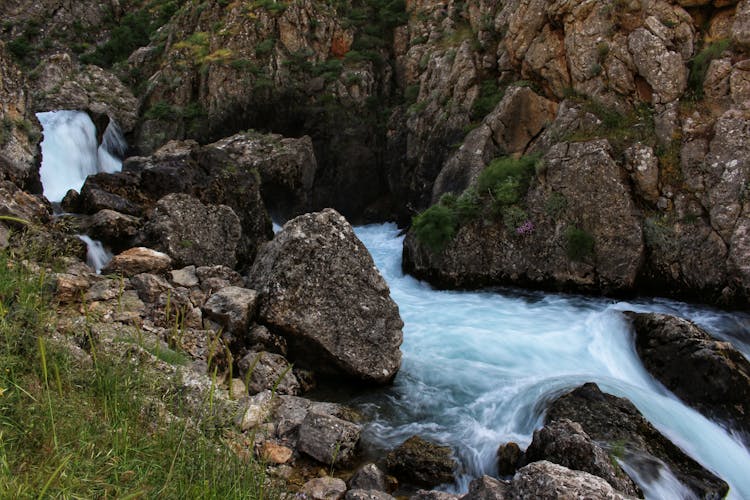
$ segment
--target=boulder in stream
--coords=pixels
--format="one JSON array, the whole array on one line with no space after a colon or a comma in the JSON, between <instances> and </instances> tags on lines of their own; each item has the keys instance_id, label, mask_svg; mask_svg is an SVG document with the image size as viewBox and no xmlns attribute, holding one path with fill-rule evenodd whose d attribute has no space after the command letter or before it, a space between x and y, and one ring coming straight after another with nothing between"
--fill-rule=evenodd
<instances>
[{"instance_id":1,"label":"boulder in stream","mask_svg":"<svg viewBox=\"0 0 750 500\"><path fill-rule=\"evenodd\" d=\"M289 221L272 241L262 247L248 277L249 285L261 293L259 315L260 321L287 338L290 360L298 366L333 375L346 374L350 381L379 384L390 382L396 374L401 362L402 323L397 306L391 298L387 284L378 271L368 251L355 234L350 224L335 210L327 209L321 212L306 214Z\"/></svg>"},{"instance_id":2,"label":"boulder in stream","mask_svg":"<svg viewBox=\"0 0 750 500\"><path fill-rule=\"evenodd\" d=\"M592 439L600 443L604 443L614 448L625 443L625 459L629 453L650 455L665 463L679 480L701 498L723 498L729 490L727 483L700 465L658 431L641 414L629 400L604 393L593 383L588 383L556 399L549 408L546 419L547 424L564 419L568 419L580 424L583 431Z\"/></svg>"},{"instance_id":3,"label":"boulder in stream","mask_svg":"<svg viewBox=\"0 0 750 500\"><path fill-rule=\"evenodd\" d=\"M704 330L690 321L669 315L652 313L646 314L626 313L632 322L636 336L636 349L647 370L668 388L688 404L712 417L727 421L750 437L750 362L729 343L714 339Z\"/></svg>"},{"instance_id":4,"label":"boulder in stream","mask_svg":"<svg viewBox=\"0 0 750 500\"><path fill-rule=\"evenodd\" d=\"M432 487L440 484L454 482L454 471L458 466L452 455L451 447L438 445L415 435L408 439L386 456L387 469L398 478L404 482L420 486Z\"/></svg>"}]
</instances>

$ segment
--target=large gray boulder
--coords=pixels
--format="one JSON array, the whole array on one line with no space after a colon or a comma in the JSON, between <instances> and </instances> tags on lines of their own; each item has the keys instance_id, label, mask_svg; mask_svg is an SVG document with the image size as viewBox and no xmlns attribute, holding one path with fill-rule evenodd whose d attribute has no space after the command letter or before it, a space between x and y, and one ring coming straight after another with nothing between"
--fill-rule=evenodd
<instances>
[{"instance_id":1,"label":"large gray boulder","mask_svg":"<svg viewBox=\"0 0 750 500\"><path fill-rule=\"evenodd\" d=\"M289 359L299 366L309 368L319 373L346 374L352 382L386 383L392 380L401 364L402 323L396 303L390 298L388 286L378 272L368 251L355 235L349 223L335 210L327 209L321 212L303 215L288 222L277 236L262 248L249 274L250 285L261 293L259 316L261 322L286 336L289 346Z\"/></svg>"},{"instance_id":2,"label":"large gray boulder","mask_svg":"<svg viewBox=\"0 0 750 500\"><path fill-rule=\"evenodd\" d=\"M355 455L361 432L361 426L331 415L309 411L299 427L298 449L322 463L331 466L341 463L347 464Z\"/></svg>"},{"instance_id":3,"label":"large gray boulder","mask_svg":"<svg viewBox=\"0 0 750 500\"><path fill-rule=\"evenodd\" d=\"M728 342L719 341L711 337L707 332L690 321L669 315L652 313L646 314L626 313L632 322L636 335L636 349L647 370L679 397L695 408L714 417L728 422L750 436L750 362Z\"/></svg>"},{"instance_id":4,"label":"large gray boulder","mask_svg":"<svg viewBox=\"0 0 750 500\"><path fill-rule=\"evenodd\" d=\"M565 467L546 461L539 461L528 465L519 470L513 480L509 491L505 498L516 499L593 499L623 500L634 497L624 495L616 491L611 485L601 478L583 471L571 470Z\"/></svg>"},{"instance_id":5,"label":"large gray boulder","mask_svg":"<svg viewBox=\"0 0 750 500\"><path fill-rule=\"evenodd\" d=\"M191 195L174 193L164 197L157 203L152 216L146 225L145 230L150 240L154 241L156 247L171 256L177 266L197 265L195 266L222 265L232 268L237 264L237 251L242 232L239 218L230 207L223 205L205 205Z\"/></svg>"}]
</instances>

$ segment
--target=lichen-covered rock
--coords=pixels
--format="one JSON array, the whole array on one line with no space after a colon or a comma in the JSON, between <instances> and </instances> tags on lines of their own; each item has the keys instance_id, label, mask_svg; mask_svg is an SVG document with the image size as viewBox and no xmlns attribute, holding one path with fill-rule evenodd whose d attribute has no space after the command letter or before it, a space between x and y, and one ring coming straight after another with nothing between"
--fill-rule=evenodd
<instances>
[{"instance_id":1,"label":"lichen-covered rock","mask_svg":"<svg viewBox=\"0 0 750 500\"><path fill-rule=\"evenodd\" d=\"M667 464L676 477L700 497L711 498L723 498L728 490L728 484L696 462L660 433L646 420L629 400L602 393L596 384L588 383L555 400L547 411L546 424L562 419L568 419L578 423L590 438L601 443L626 443L633 451L653 456Z\"/></svg>"},{"instance_id":2,"label":"lichen-covered rock","mask_svg":"<svg viewBox=\"0 0 750 500\"><path fill-rule=\"evenodd\" d=\"M300 493L312 500L339 500L344 497L346 490L346 485L344 481L340 479L327 476L313 479L305 483L300 490Z\"/></svg>"},{"instance_id":3,"label":"lichen-covered rock","mask_svg":"<svg viewBox=\"0 0 750 500\"><path fill-rule=\"evenodd\" d=\"M750 437L750 362L728 342L721 342L711 337L706 331L689 321L669 315L651 313L647 314L625 313L631 319L636 335L636 348L645 367L668 388L687 403L715 418L726 421Z\"/></svg>"},{"instance_id":4,"label":"lichen-covered rock","mask_svg":"<svg viewBox=\"0 0 750 500\"><path fill-rule=\"evenodd\" d=\"M177 266L197 265L195 266L222 265L232 268L237 262L237 251L242 234L240 220L231 208L225 205L205 205L195 198L186 194L175 193L166 196L157 203L153 213L145 226L145 231L155 246L171 256Z\"/></svg>"},{"instance_id":5,"label":"lichen-covered rock","mask_svg":"<svg viewBox=\"0 0 750 500\"><path fill-rule=\"evenodd\" d=\"M331 415L309 411L299 427L298 449L322 463L331 466L338 464L345 464L351 461L355 456L361 432L361 426L336 417Z\"/></svg>"},{"instance_id":6,"label":"lichen-covered rock","mask_svg":"<svg viewBox=\"0 0 750 500\"><path fill-rule=\"evenodd\" d=\"M458 466L452 455L451 447L438 445L425 440L418 436L413 436L387 454L386 461L388 471L404 482L420 486L432 487L440 484L454 482L454 473Z\"/></svg>"},{"instance_id":7,"label":"lichen-covered rock","mask_svg":"<svg viewBox=\"0 0 750 500\"><path fill-rule=\"evenodd\" d=\"M115 256L102 271L105 273L118 273L128 277L143 273L154 273L156 274L167 271L171 266L172 259L167 255L158 251L142 247L136 247L127 250Z\"/></svg>"},{"instance_id":8,"label":"lichen-covered rock","mask_svg":"<svg viewBox=\"0 0 750 500\"><path fill-rule=\"evenodd\" d=\"M248 382L248 390L252 395L267 390L274 390L276 394L297 395L300 391L300 385L290 366L289 362L281 355L265 352L248 352L238 363L241 377Z\"/></svg>"},{"instance_id":9,"label":"lichen-covered rock","mask_svg":"<svg viewBox=\"0 0 750 500\"><path fill-rule=\"evenodd\" d=\"M248 276L250 285L262 294L259 312L260 320L287 338L290 359L297 364L325 373L346 373L353 382L384 383L392 380L400 366L401 354L399 349L402 339L402 322L396 305L390 297L388 286L378 272L367 249L357 238L348 222L334 210L329 209L322 212L304 215L287 223L274 239L263 247Z\"/></svg>"},{"instance_id":10,"label":"lichen-covered rock","mask_svg":"<svg viewBox=\"0 0 750 500\"><path fill-rule=\"evenodd\" d=\"M504 500L507 498L513 498L509 494L509 483L485 475L474 480L470 483L468 493L461 500Z\"/></svg>"},{"instance_id":11,"label":"lichen-covered rock","mask_svg":"<svg viewBox=\"0 0 750 500\"><path fill-rule=\"evenodd\" d=\"M527 449L524 458L526 464L544 460L572 469L586 472L602 478L610 484L614 489L631 496L640 496L640 490L630 478L616 465L612 461L607 453L585 433L579 424L566 419L560 419L547 424L542 429L535 431L532 442Z\"/></svg>"},{"instance_id":12,"label":"lichen-covered rock","mask_svg":"<svg viewBox=\"0 0 750 500\"><path fill-rule=\"evenodd\" d=\"M257 310L258 294L254 290L233 286L228 286L211 295L203 306L203 311L206 316L217 322L223 327L223 331L242 337L248 330L251 322L254 318Z\"/></svg>"},{"instance_id":13,"label":"lichen-covered rock","mask_svg":"<svg viewBox=\"0 0 750 500\"><path fill-rule=\"evenodd\" d=\"M115 251L126 249L131 247L138 233L141 228L142 222L140 218L124 214L108 209L104 209L97 212L92 216L84 221L82 229L93 238L102 242Z\"/></svg>"},{"instance_id":14,"label":"lichen-covered rock","mask_svg":"<svg viewBox=\"0 0 750 500\"><path fill-rule=\"evenodd\" d=\"M349 488L353 490L371 490L386 491L387 486L385 474L375 463L368 463L357 469L348 482Z\"/></svg>"},{"instance_id":15,"label":"lichen-covered rock","mask_svg":"<svg viewBox=\"0 0 750 500\"><path fill-rule=\"evenodd\" d=\"M579 498L592 498L614 500L623 500L635 498L618 493L611 485L601 478L585 472L571 470L563 466L546 461L539 461L530 464L520 469L513 480L507 498L518 499L534 498L538 499Z\"/></svg>"}]
</instances>

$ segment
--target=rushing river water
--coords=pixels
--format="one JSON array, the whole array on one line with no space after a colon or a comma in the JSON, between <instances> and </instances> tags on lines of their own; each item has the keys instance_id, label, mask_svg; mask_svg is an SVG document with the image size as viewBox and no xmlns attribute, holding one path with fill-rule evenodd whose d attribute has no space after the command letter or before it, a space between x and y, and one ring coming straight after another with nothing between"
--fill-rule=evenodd
<instances>
[{"instance_id":1,"label":"rushing river water","mask_svg":"<svg viewBox=\"0 0 750 500\"><path fill-rule=\"evenodd\" d=\"M471 478L483 474L496 475L496 452L499 444L514 440L524 447L529 444L534 429L541 427L546 405L562 393L587 382L596 382L604 391L630 399L659 430L699 462L730 484L730 498L750 498L750 453L732 434L682 403L648 374L636 354L632 333L619 311L628 310L665 312L691 319L722 339L730 340L748 356L750 317L664 300L643 300L626 302L559 294L526 293L518 291L482 292L439 291L401 272L402 240L394 224L363 226L355 230L372 255L390 288L404 321L403 365L392 388L357 398L351 402L373 419L367 428L365 438L373 448L389 449L415 434L453 446L465 470L453 488L464 492ZM663 471L659 481L640 484L648 498L684 498L687 492L668 471Z\"/></svg>"}]
</instances>

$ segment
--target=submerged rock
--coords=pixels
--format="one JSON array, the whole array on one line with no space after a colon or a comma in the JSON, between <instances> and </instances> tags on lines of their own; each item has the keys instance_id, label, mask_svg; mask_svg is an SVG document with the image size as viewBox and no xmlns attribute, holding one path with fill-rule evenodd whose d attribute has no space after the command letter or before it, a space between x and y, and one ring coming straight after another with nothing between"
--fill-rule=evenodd
<instances>
[{"instance_id":1,"label":"submerged rock","mask_svg":"<svg viewBox=\"0 0 750 500\"><path fill-rule=\"evenodd\" d=\"M249 284L262 295L259 313L260 321L286 337L289 347L289 357L296 365L309 368L320 373L346 374L351 382L388 383L396 375L401 363L402 322L395 302L391 299L388 287L375 266L372 258L347 221L334 210L328 209L321 212L303 215L287 223L274 239L262 248L248 276Z\"/></svg>"},{"instance_id":2,"label":"submerged rock","mask_svg":"<svg viewBox=\"0 0 750 500\"><path fill-rule=\"evenodd\" d=\"M636 335L636 349L647 370L679 397L690 405L711 416L729 422L750 437L750 362L729 343L716 340L704 330L690 321L668 315L651 313L647 314L625 313L631 319Z\"/></svg>"},{"instance_id":3,"label":"submerged rock","mask_svg":"<svg viewBox=\"0 0 750 500\"><path fill-rule=\"evenodd\" d=\"M418 436L413 436L389 453L386 458L387 469L398 478L404 482L427 487L435 486L440 484L454 482L454 472L458 466L452 455L451 447L438 445L425 440Z\"/></svg>"},{"instance_id":4,"label":"submerged rock","mask_svg":"<svg viewBox=\"0 0 750 500\"><path fill-rule=\"evenodd\" d=\"M722 480L696 462L660 433L646 420L629 400L603 393L596 384L587 383L553 402L548 411L546 422L549 423L563 419L568 419L580 424L584 432L592 439L601 443L607 443L611 446L618 443L626 443L626 452L631 449L637 453L644 453L655 457L668 465L676 477L700 497L711 498L723 498L729 490L727 483Z\"/></svg>"}]
</instances>

